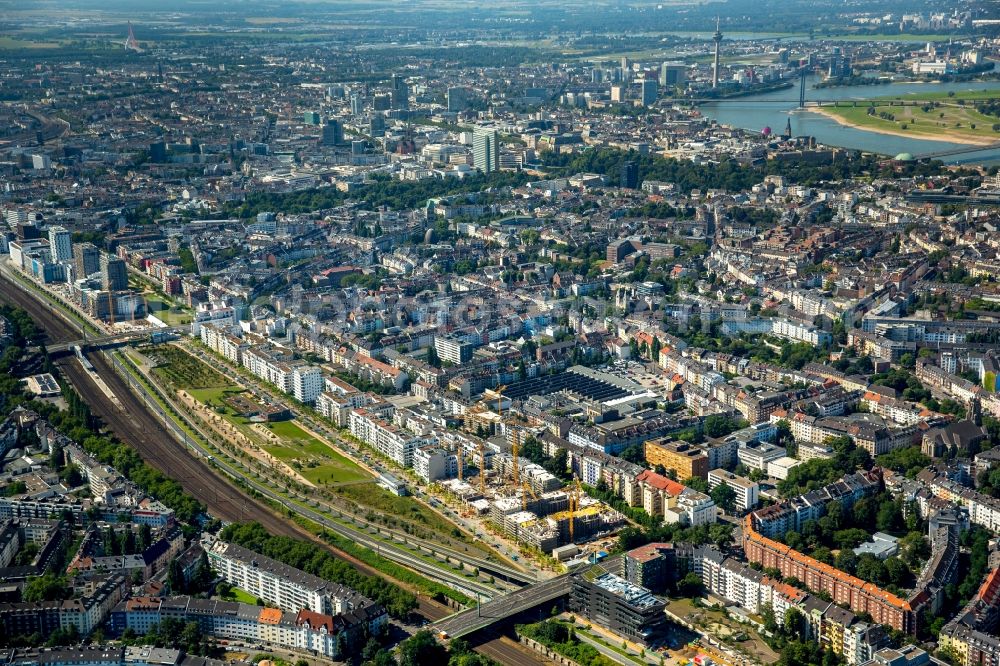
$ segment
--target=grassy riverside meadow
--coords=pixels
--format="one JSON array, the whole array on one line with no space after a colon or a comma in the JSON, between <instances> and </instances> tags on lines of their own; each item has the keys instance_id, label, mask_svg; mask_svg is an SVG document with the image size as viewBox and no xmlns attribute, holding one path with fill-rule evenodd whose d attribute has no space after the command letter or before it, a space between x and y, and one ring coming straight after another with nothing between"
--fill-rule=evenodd
<instances>
[{"instance_id":1,"label":"grassy riverside meadow","mask_svg":"<svg viewBox=\"0 0 1000 666\"><path fill-rule=\"evenodd\" d=\"M923 92L897 96L887 96L866 100L821 107L821 112L853 127L897 134L934 138L962 140L986 143L1000 140L1000 116L988 115L977 111L977 100L1000 98L1000 90L970 90L952 94Z\"/></svg>"}]
</instances>

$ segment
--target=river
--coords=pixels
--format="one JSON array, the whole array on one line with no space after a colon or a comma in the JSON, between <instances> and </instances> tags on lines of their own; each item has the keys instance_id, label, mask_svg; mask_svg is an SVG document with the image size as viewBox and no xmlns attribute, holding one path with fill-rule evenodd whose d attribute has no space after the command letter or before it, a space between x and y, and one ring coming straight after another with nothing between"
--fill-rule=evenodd
<instances>
[{"instance_id":1,"label":"river","mask_svg":"<svg viewBox=\"0 0 1000 666\"><path fill-rule=\"evenodd\" d=\"M815 113L798 109L799 86L740 98L724 102L704 104L701 109L704 114L724 124L751 130L760 130L769 125L775 134L781 134L790 118L793 136L814 136L820 143L889 155L907 152L916 155L966 146L956 143L894 136L848 127ZM906 83L866 86L851 86L816 89L812 87L820 78L811 75L807 80L806 100L814 99L851 101L902 95L910 93L937 93L953 91L988 90L1000 96L1000 81L937 83ZM946 157L944 161L952 164L965 163L987 164L1000 162L1000 150L994 149Z\"/></svg>"}]
</instances>

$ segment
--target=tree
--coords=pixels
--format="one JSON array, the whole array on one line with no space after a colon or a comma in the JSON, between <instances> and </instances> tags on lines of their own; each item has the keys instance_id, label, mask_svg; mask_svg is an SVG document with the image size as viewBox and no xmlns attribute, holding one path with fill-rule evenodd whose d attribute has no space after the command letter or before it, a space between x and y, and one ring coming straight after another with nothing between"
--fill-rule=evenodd
<instances>
[{"instance_id":1,"label":"tree","mask_svg":"<svg viewBox=\"0 0 1000 666\"><path fill-rule=\"evenodd\" d=\"M541 464L546 458L541 443L535 438L529 435L525 440L520 449L520 455L537 464Z\"/></svg>"},{"instance_id":2,"label":"tree","mask_svg":"<svg viewBox=\"0 0 1000 666\"><path fill-rule=\"evenodd\" d=\"M378 652L383 649L378 640L374 637L369 637L361 652L361 656L362 660L367 661L373 660Z\"/></svg>"},{"instance_id":3,"label":"tree","mask_svg":"<svg viewBox=\"0 0 1000 666\"><path fill-rule=\"evenodd\" d=\"M57 473L61 471L65 463L64 452L62 445L57 443L53 447L50 457L50 465Z\"/></svg>"},{"instance_id":4,"label":"tree","mask_svg":"<svg viewBox=\"0 0 1000 666\"><path fill-rule=\"evenodd\" d=\"M438 643L431 632L426 630L421 630L402 643L399 648L399 666L422 666L447 663L448 654L446 649Z\"/></svg>"},{"instance_id":5,"label":"tree","mask_svg":"<svg viewBox=\"0 0 1000 666\"><path fill-rule=\"evenodd\" d=\"M864 553L859 557L855 575L862 579L880 586L884 586L887 581L887 575L884 563L876 557L868 553Z\"/></svg>"},{"instance_id":6,"label":"tree","mask_svg":"<svg viewBox=\"0 0 1000 666\"><path fill-rule=\"evenodd\" d=\"M568 473L568 450L559 448L553 456L542 462L542 466L550 473L558 477L565 477Z\"/></svg>"},{"instance_id":7,"label":"tree","mask_svg":"<svg viewBox=\"0 0 1000 666\"><path fill-rule=\"evenodd\" d=\"M737 420L725 415L717 414L712 414L705 418L704 425L704 431L707 436L715 438L723 437L741 428L746 427L746 422L742 420Z\"/></svg>"},{"instance_id":8,"label":"tree","mask_svg":"<svg viewBox=\"0 0 1000 666\"><path fill-rule=\"evenodd\" d=\"M839 552L836 558L835 563L836 568L853 575L856 570L857 562L857 556L851 548L842 548Z\"/></svg>"},{"instance_id":9,"label":"tree","mask_svg":"<svg viewBox=\"0 0 1000 666\"><path fill-rule=\"evenodd\" d=\"M774 609L772 604L768 603L762 606L760 610L760 614L764 622L764 630L772 634L777 632L779 630Z\"/></svg>"},{"instance_id":10,"label":"tree","mask_svg":"<svg viewBox=\"0 0 1000 666\"><path fill-rule=\"evenodd\" d=\"M678 591L682 596L691 598L699 596L703 593L703 582L701 578L698 574L692 572L685 575L678 584Z\"/></svg>"},{"instance_id":11,"label":"tree","mask_svg":"<svg viewBox=\"0 0 1000 666\"><path fill-rule=\"evenodd\" d=\"M832 536L832 540L835 546L839 549L850 549L869 539L870 531L860 528L849 528L836 531Z\"/></svg>"},{"instance_id":12,"label":"tree","mask_svg":"<svg viewBox=\"0 0 1000 666\"><path fill-rule=\"evenodd\" d=\"M790 422L786 419L781 419L776 423L777 433L777 443L784 446L786 442L792 439L792 432Z\"/></svg>"},{"instance_id":13,"label":"tree","mask_svg":"<svg viewBox=\"0 0 1000 666\"><path fill-rule=\"evenodd\" d=\"M398 662L393 654L385 649L380 649L375 655L371 662L372 666L399 666Z\"/></svg>"},{"instance_id":14,"label":"tree","mask_svg":"<svg viewBox=\"0 0 1000 666\"><path fill-rule=\"evenodd\" d=\"M709 491L707 480L700 477L693 476L683 481L683 485L708 495Z\"/></svg>"},{"instance_id":15,"label":"tree","mask_svg":"<svg viewBox=\"0 0 1000 666\"><path fill-rule=\"evenodd\" d=\"M623 450L619 455L619 457L626 461L641 465L645 463L645 455L643 447L640 445L632 445Z\"/></svg>"},{"instance_id":16,"label":"tree","mask_svg":"<svg viewBox=\"0 0 1000 666\"><path fill-rule=\"evenodd\" d=\"M67 588L67 582L65 578L57 576L51 572L38 577L29 577L22 591L22 600L26 602L47 601L66 599L72 591Z\"/></svg>"},{"instance_id":17,"label":"tree","mask_svg":"<svg viewBox=\"0 0 1000 666\"><path fill-rule=\"evenodd\" d=\"M710 495L715 504L729 514L734 514L736 506L736 493L730 485L724 481L711 490Z\"/></svg>"},{"instance_id":18,"label":"tree","mask_svg":"<svg viewBox=\"0 0 1000 666\"><path fill-rule=\"evenodd\" d=\"M426 360L429 365L436 368L441 368L442 362L433 346L429 346L427 350Z\"/></svg>"},{"instance_id":19,"label":"tree","mask_svg":"<svg viewBox=\"0 0 1000 666\"><path fill-rule=\"evenodd\" d=\"M730 523L723 522L709 525L708 534L709 540L721 549L728 545L732 540L735 527Z\"/></svg>"},{"instance_id":20,"label":"tree","mask_svg":"<svg viewBox=\"0 0 1000 666\"><path fill-rule=\"evenodd\" d=\"M195 589L199 591L204 591L210 584L214 580L215 576L212 570L206 553L203 551L200 557L190 584L190 589Z\"/></svg>"},{"instance_id":21,"label":"tree","mask_svg":"<svg viewBox=\"0 0 1000 666\"><path fill-rule=\"evenodd\" d=\"M833 558L830 549L824 546L822 546L815 549L812 554L813 558L821 562L833 565Z\"/></svg>"},{"instance_id":22,"label":"tree","mask_svg":"<svg viewBox=\"0 0 1000 666\"><path fill-rule=\"evenodd\" d=\"M182 567L179 558L175 558L170 561L168 570L167 583L172 594L181 594L185 591L186 586Z\"/></svg>"},{"instance_id":23,"label":"tree","mask_svg":"<svg viewBox=\"0 0 1000 666\"><path fill-rule=\"evenodd\" d=\"M897 558L890 558L885 561L884 565L885 573L889 583L898 587L904 587L908 582L911 575L909 569L904 562Z\"/></svg>"},{"instance_id":24,"label":"tree","mask_svg":"<svg viewBox=\"0 0 1000 666\"><path fill-rule=\"evenodd\" d=\"M784 618L783 631L788 636L797 636L802 633L803 615L795 608L788 608L785 613Z\"/></svg>"},{"instance_id":25,"label":"tree","mask_svg":"<svg viewBox=\"0 0 1000 666\"><path fill-rule=\"evenodd\" d=\"M902 526L902 518L901 503L891 501L883 501L879 506L876 518L876 526L879 531L891 532L900 530Z\"/></svg>"}]
</instances>

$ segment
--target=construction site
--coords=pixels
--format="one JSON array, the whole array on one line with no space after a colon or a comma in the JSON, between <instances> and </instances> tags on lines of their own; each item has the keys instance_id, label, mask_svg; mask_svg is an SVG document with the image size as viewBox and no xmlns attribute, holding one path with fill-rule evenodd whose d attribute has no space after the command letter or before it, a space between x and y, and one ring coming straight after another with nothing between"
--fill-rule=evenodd
<instances>
[{"instance_id":1,"label":"construction site","mask_svg":"<svg viewBox=\"0 0 1000 666\"><path fill-rule=\"evenodd\" d=\"M576 549L563 549L566 545L583 543L612 534L625 525L624 515L584 492L577 477L568 483L545 468L520 455L525 440L541 429L511 415L508 398L503 395L506 386L485 392L483 399L464 414L464 430L480 435L456 438L457 478L439 481L438 485L459 502L463 518L490 522L506 536L528 547L560 559L574 553ZM475 474L467 479L466 454L476 468Z\"/></svg>"}]
</instances>

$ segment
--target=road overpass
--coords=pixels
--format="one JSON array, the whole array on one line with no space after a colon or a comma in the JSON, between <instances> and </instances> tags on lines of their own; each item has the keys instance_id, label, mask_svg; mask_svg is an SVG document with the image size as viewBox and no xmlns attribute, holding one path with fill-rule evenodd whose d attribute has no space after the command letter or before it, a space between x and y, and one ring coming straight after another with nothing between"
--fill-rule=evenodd
<instances>
[{"instance_id":1,"label":"road overpass","mask_svg":"<svg viewBox=\"0 0 1000 666\"><path fill-rule=\"evenodd\" d=\"M188 326L180 326L176 327L137 330L102 336L86 337L71 341L58 343L47 347L47 351L51 353L60 353L68 351L75 346L83 348L98 348L126 342L135 341L149 336L154 333L173 334L184 332L190 330Z\"/></svg>"},{"instance_id":2,"label":"road overpass","mask_svg":"<svg viewBox=\"0 0 1000 666\"><path fill-rule=\"evenodd\" d=\"M435 623L435 629L450 638L462 637L487 628L514 616L542 605L547 605L569 595L571 587L571 576L567 574L544 582L534 584L482 604L477 607L464 610L447 617Z\"/></svg>"}]
</instances>

